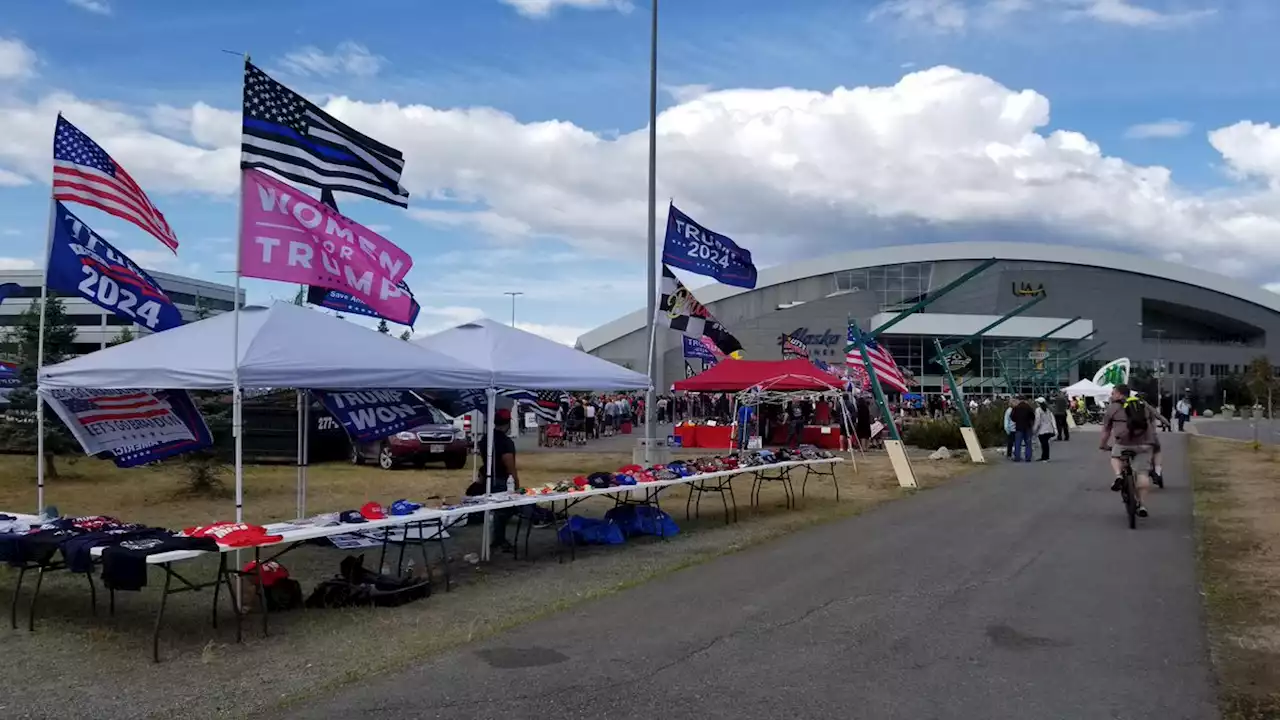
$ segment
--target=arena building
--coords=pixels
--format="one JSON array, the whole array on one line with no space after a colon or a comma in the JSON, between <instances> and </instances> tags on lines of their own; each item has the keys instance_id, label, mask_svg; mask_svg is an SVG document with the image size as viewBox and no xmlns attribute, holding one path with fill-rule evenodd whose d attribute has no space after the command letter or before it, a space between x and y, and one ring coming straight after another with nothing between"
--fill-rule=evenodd
<instances>
[{"instance_id":1,"label":"arena building","mask_svg":"<svg viewBox=\"0 0 1280 720\"><path fill-rule=\"evenodd\" d=\"M970 242L900 246L855 251L762 270L756 289L749 290L716 284L693 292L743 344L746 358L779 359L784 335L800 336L816 357L834 365L843 364L847 319L854 318L864 329L875 327L992 257L999 262L959 288L889 329L881 338L901 366L913 373L923 392L938 392L945 381L935 357L933 340L968 336L1032 299L1043 296L1039 303L964 347L960 362L966 394L1003 393L1001 361L1014 377L1055 370L1058 361L1105 341L1095 361L1059 371L1057 381L1063 386L1092 373L1099 363L1128 356L1136 368L1163 369L1163 391L1185 393L1207 400L1215 396L1219 379L1242 371L1259 354L1280 359L1280 295L1231 278L1149 258L1099 250L1031 244ZM580 336L579 348L642 373L647 365L646 312L639 310ZM702 367L696 359L687 367L678 333L660 327L656 355L660 360L662 387ZM1037 339L1076 317L1080 318L1041 340Z\"/></svg>"},{"instance_id":2,"label":"arena building","mask_svg":"<svg viewBox=\"0 0 1280 720\"><path fill-rule=\"evenodd\" d=\"M127 326L135 336L148 333L143 328L76 295L50 291L50 296L61 296L67 315L77 327L77 336L73 351L77 355L90 353L105 347ZM187 321L196 319L202 307L207 315L220 314L234 309L235 290L232 286L151 270L147 273L162 287ZM42 270L0 270L0 284L15 283L22 288L0 304L0 333L18 323L18 319L41 295ZM244 293L242 289L241 298L243 303Z\"/></svg>"}]
</instances>

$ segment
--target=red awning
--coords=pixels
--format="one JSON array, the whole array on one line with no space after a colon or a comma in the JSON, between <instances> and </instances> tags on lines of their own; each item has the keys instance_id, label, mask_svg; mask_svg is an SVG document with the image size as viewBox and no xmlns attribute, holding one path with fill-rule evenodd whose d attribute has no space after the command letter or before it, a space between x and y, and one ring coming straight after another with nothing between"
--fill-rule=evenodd
<instances>
[{"instance_id":1,"label":"red awning","mask_svg":"<svg viewBox=\"0 0 1280 720\"><path fill-rule=\"evenodd\" d=\"M800 359L773 361L760 361L725 359L713 367L691 378L674 382L675 390L690 392L738 392L760 384L767 390L785 391L820 391L843 388L843 381L836 377L819 369L808 360Z\"/></svg>"}]
</instances>

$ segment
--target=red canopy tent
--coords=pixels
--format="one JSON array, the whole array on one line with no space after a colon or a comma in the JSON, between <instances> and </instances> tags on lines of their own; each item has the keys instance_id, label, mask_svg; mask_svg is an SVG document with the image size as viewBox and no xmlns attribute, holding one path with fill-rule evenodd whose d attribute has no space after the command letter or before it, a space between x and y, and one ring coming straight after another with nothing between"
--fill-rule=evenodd
<instances>
[{"instance_id":1,"label":"red canopy tent","mask_svg":"<svg viewBox=\"0 0 1280 720\"><path fill-rule=\"evenodd\" d=\"M676 390L688 392L739 392L760 384L773 391L822 391L841 388L844 382L835 376L820 370L807 360L797 359L774 361L761 361L725 359L713 367L691 378L678 381L673 384Z\"/></svg>"}]
</instances>

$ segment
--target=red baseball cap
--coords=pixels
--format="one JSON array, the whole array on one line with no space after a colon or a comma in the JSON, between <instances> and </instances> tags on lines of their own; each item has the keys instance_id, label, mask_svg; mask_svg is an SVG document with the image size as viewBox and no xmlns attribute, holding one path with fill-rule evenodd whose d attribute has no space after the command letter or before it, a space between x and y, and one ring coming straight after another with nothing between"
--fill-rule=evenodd
<instances>
[{"instance_id":1,"label":"red baseball cap","mask_svg":"<svg viewBox=\"0 0 1280 720\"><path fill-rule=\"evenodd\" d=\"M508 409L499 409L495 411L495 422L510 421L511 419L511 411Z\"/></svg>"},{"instance_id":2,"label":"red baseball cap","mask_svg":"<svg viewBox=\"0 0 1280 720\"><path fill-rule=\"evenodd\" d=\"M385 519L387 516L383 507L379 504L375 502L369 502L360 508L360 514L365 518L370 520L377 519Z\"/></svg>"},{"instance_id":3,"label":"red baseball cap","mask_svg":"<svg viewBox=\"0 0 1280 720\"><path fill-rule=\"evenodd\" d=\"M275 584L279 580L289 578L289 573L287 569L275 561L268 561L262 564L261 576L263 587L269 587ZM256 583L258 575L256 562L251 561L243 567L243 573L251 573L251 581Z\"/></svg>"}]
</instances>

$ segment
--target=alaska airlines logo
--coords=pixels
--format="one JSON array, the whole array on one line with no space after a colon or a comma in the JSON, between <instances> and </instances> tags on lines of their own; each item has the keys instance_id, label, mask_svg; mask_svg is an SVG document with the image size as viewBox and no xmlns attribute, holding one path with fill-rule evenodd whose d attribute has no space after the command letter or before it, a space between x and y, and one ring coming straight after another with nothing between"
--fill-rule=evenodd
<instances>
[{"instance_id":1,"label":"alaska airlines logo","mask_svg":"<svg viewBox=\"0 0 1280 720\"><path fill-rule=\"evenodd\" d=\"M843 336L834 334L829 329L820 334L810 334L808 327L800 327L786 335L780 336L777 344L784 345L787 337L794 338L807 346L813 347L814 346L831 347L843 342Z\"/></svg>"}]
</instances>

